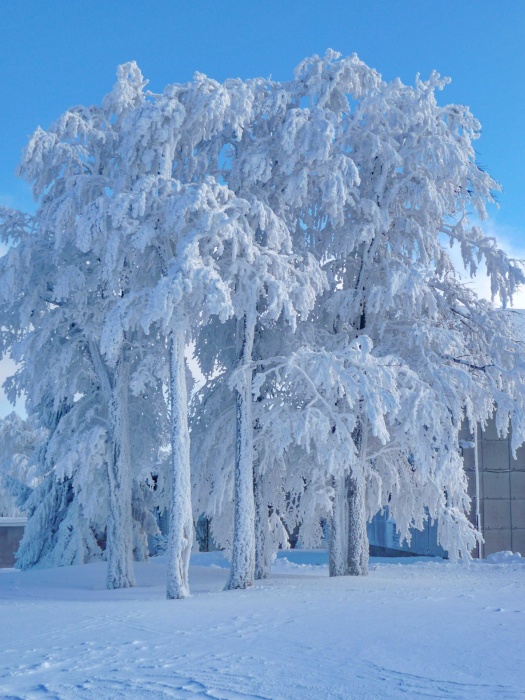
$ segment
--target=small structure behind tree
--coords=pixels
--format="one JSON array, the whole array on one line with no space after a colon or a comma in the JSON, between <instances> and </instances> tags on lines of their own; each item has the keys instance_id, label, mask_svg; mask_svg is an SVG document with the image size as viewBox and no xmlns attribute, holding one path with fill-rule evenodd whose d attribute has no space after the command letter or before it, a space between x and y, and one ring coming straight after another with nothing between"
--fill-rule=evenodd
<instances>
[{"instance_id":1,"label":"small structure behind tree","mask_svg":"<svg viewBox=\"0 0 525 700\"><path fill-rule=\"evenodd\" d=\"M15 555L23 535L27 518L21 517L0 517L0 568L12 568L15 564Z\"/></svg>"}]
</instances>

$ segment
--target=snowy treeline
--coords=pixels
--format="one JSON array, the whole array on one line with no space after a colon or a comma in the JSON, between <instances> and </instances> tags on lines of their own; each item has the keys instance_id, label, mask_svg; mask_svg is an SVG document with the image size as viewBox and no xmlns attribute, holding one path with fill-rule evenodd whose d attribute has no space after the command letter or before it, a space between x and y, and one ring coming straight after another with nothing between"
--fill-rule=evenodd
<instances>
[{"instance_id":1,"label":"snowy treeline","mask_svg":"<svg viewBox=\"0 0 525 700\"><path fill-rule=\"evenodd\" d=\"M37 129L25 150L18 173L31 183L38 208L34 216L3 209L0 232L9 249L0 262L1 349L18 363L18 372L5 383L10 398L26 395L27 423L11 418L0 433L6 485L30 518L17 559L20 567L77 563L104 556L108 563L108 588L128 587L134 584L133 560L147 558L147 535L156 533L155 512L169 508L168 598L181 598L189 593L188 569L195 519L207 516L216 542L231 556L230 588L243 588L268 575L276 548L288 546L292 532L305 547L320 544L323 522L330 524L330 574L367 574L367 520L387 505L404 537L430 517L439 520L439 541L452 557L468 557L478 536L466 518L470 507L457 437L463 420L484 424L498 405L498 429L506 434L511 420L513 450L525 439L524 355L506 313L478 297L457 276L446 248L457 245L472 276L484 262L494 297L506 306L524 277L521 267L468 219L483 219L497 185L476 163L473 145L481 127L465 106L438 106L435 93L448 83L435 74L408 87L397 80L388 83L355 56L346 59L331 51L301 62L289 83L264 79L216 81L197 73L189 83L168 85L162 94L151 93L135 62L119 66L117 84L98 106L71 108L46 131ZM207 381L194 387L197 366Z\"/></svg>"}]
</instances>

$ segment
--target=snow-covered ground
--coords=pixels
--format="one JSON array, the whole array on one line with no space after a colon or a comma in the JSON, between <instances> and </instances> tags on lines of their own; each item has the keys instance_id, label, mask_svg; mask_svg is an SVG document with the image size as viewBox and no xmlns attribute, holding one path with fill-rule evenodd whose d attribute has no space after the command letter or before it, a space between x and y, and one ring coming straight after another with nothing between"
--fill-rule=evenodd
<instances>
[{"instance_id":1,"label":"snow-covered ground","mask_svg":"<svg viewBox=\"0 0 525 700\"><path fill-rule=\"evenodd\" d=\"M525 559L493 557L492 562L463 565L413 559L373 560L369 577L328 579L325 553L288 552L275 562L273 578L247 591L223 592L227 576L226 563L220 554L194 554L191 571L192 597L183 601L165 600L165 565L161 558L136 567L138 588L110 592L104 589L105 568L103 564L23 572L0 569L0 698L80 700L141 699L304 700L390 698L506 699L525 698Z\"/></svg>"}]
</instances>

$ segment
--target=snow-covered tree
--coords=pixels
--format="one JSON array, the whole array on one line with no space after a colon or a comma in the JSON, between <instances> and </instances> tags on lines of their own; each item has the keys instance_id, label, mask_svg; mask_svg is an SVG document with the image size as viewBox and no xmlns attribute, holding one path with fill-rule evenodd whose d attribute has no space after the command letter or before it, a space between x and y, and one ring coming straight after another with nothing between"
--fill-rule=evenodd
<instances>
[{"instance_id":1,"label":"snow-covered tree","mask_svg":"<svg viewBox=\"0 0 525 700\"><path fill-rule=\"evenodd\" d=\"M435 474L425 475L432 461L415 460L415 471L423 470L425 488L438 485L426 506L433 518L439 515L440 539L452 557L469 550L472 540L449 537L468 530L463 513L468 507L462 464L457 455L458 434L464 415L473 423L484 423L491 415L501 384L505 383L516 420L516 439L521 442L525 436L521 429L522 395L507 382L509 371L520 382L522 351L507 321L500 321L502 315L468 291L458 278L446 250L446 244L459 243L463 260L473 276L481 259L485 261L493 292L505 306L524 277L521 266L510 259L467 218L472 211L482 220L497 184L477 166L472 141L478 137L480 126L467 109L458 105L438 106L434 92L447 83L434 73L426 83L418 79L414 87L403 86L398 80L383 86L380 110L376 99L364 100L355 114L366 132L356 153L362 170L360 198L367 202L374 228L373 240L363 248L353 272L353 306L348 307L349 315L359 319L358 329L372 338L375 344L401 358L427 384L436 412L443 412L443 424L448 425L448 440L434 438L436 448L447 456ZM402 500L391 487L391 510L401 523ZM446 528L450 517L456 522L453 528Z\"/></svg>"},{"instance_id":2,"label":"snow-covered tree","mask_svg":"<svg viewBox=\"0 0 525 700\"><path fill-rule=\"evenodd\" d=\"M45 439L45 431L36 427L32 421L23 419L17 414L13 412L0 421L0 516L12 517L22 515L17 503L25 497L36 484L38 479L35 472L34 453Z\"/></svg>"},{"instance_id":3,"label":"snow-covered tree","mask_svg":"<svg viewBox=\"0 0 525 700\"><path fill-rule=\"evenodd\" d=\"M261 120L276 100L264 81L228 81L222 85L198 75L189 84L168 86L161 96L144 91L145 83L135 63L120 67L116 86L99 107L69 110L51 130L52 138L40 131L30 144L25 170L30 179L42 178L51 191L45 201L54 203L45 213L53 216L54 229L69 232L75 255L87 256L95 297L80 300L89 323L87 352L107 402L113 451L108 473L114 525L120 533L107 555L121 543L118 568L122 586L131 581L129 573L129 512L129 431L128 392L131 371L148 338L168 359L171 414L172 484L168 597L182 597L188 593L188 566L193 530L191 511L184 346L190 340L189 329L215 314L222 320L235 313L242 379L237 388L240 429L236 507L237 536L232 571L240 586L249 584L253 525L250 521L252 473L250 405L251 351L256 319L263 314L269 320L282 316L293 323L298 312L310 308L323 279L316 263L294 256L288 227L270 208L247 191L239 194L219 182L224 148L233 141L241 146L252 139L256 115ZM152 386L160 374L150 373L155 363L153 350L137 368ZM60 149L64 150L63 169L58 170ZM87 322L78 322L83 332ZM62 192L67 177L68 190Z\"/></svg>"},{"instance_id":4,"label":"snow-covered tree","mask_svg":"<svg viewBox=\"0 0 525 700\"><path fill-rule=\"evenodd\" d=\"M366 520L387 504L404 536L430 516L440 521L439 539L452 555L467 554L476 537L465 516L469 503L457 445L461 420L484 423L498 404L498 427L503 434L513 421L513 450L525 438L523 355L507 317L464 287L455 273L446 245L458 245L471 275L484 260L494 294L505 306L524 279L521 268L468 220L472 212L482 220L497 184L476 165L472 144L480 128L466 107L437 105L435 93L447 84L435 74L408 87L397 80L388 83L355 56L346 59L331 51L302 62L288 83L260 79L217 82L197 73L188 83L168 85L161 94L150 93L136 63L120 66L116 85L99 106L72 108L47 130L37 129L27 148L19 171L33 186L38 205L34 218L4 210L0 233L12 247L0 263L1 351L10 352L21 368L7 384L12 396L25 391L31 420L48 435L40 455L40 484L27 500L32 522L59 534L49 551L62 547L71 562L97 554L105 530L109 588L133 585L132 558L145 556L145 533L155 530L149 510L170 491L168 598L186 597L193 530L191 483L199 482L196 510L211 517L216 540L231 551L230 588L244 588L267 574L273 550L299 529L303 543L321 536L321 519L331 521L330 573L363 575L367 570ZM196 396L192 408L195 471L192 480L185 350L191 341L208 382ZM39 545L22 559L34 564L48 549ZM160 461L171 443L170 474ZM73 530L81 539L65 541Z\"/></svg>"},{"instance_id":5,"label":"snow-covered tree","mask_svg":"<svg viewBox=\"0 0 525 700\"><path fill-rule=\"evenodd\" d=\"M425 507L433 517L440 516L440 537L453 556L459 549L465 554L472 542L464 514L468 504L460 461L457 457L458 432L465 410L469 420L485 422L493 409L496 386L506 383L515 416L521 415L522 398L503 378L513 371L515 380L520 376L521 350L505 321L497 331L500 315L463 288L447 253L445 244L459 242L464 262L475 275L478 263L485 259L493 291L505 305L523 278L522 269L467 220L471 209L481 218L497 184L476 165L472 141L479 135L479 125L466 108L457 105L439 107L434 94L447 83L434 73L426 83L418 78L414 87L405 86L398 80L379 84L362 94L351 112L340 113L335 140L342 150L350 154L360 175L353 206L348 208L344 225L337 229L330 217L317 227L324 243L317 248L326 258L332 288L319 305L318 324L345 343L367 336L372 340L376 357L396 356L399 366L416 373L435 414L443 415L443 424L433 425L428 417L419 424L419 437L409 430L390 432L387 463L368 455L364 413L356 425L353 440L360 457L358 465L336 484L335 504L346 500L348 525L340 525L340 529L349 529L347 563L338 568L365 574L365 524L367 483L371 478L376 509L387 504L407 535L409 524L421 524ZM464 524L447 529L445 524L449 515ZM444 536L463 529L463 543ZM409 393L404 400L416 407L417 400ZM426 454L416 455L426 442ZM331 344L324 336L322 348ZM417 501L421 511L413 511Z\"/></svg>"},{"instance_id":6,"label":"snow-covered tree","mask_svg":"<svg viewBox=\"0 0 525 700\"><path fill-rule=\"evenodd\" d=\"M151 343L142 333L120 338L119 350L111 365L102 352L102 329L118 298L129 292L129 276L136 266L129 255L116 259L110 231L96 215L103 207L114 164L110 156L114 133L110 115L97 108L77 108L66 113L46 132L38 129L28 145L20 171L33 185L39 206L34 217L28 218L14 212L4 212L2 234L12 245L2 260L3 341L21 367L11 382L13 393L26 391L29 415L48 413L62 416L53 433L57 446L52 464L47 464L58 479L69 478L77 470L76 495L82 483L86 495L89 481L98 482L107 498L90 501L96 511L103 510L109 588L133 585L132 565L134 544L133 489L132 461L141 473L149 464L138 464L149 445L150 469L155 466L155 451L162 442L162 377L156 376L148 430L142 442L135 431L140 451L132 458L130 412L143 417L145 389L140 387L137 396L130 396L134 378L134 372L142 373L142 359ZM142 513L139 517L148 532L155 524ZM145 557L145 539L143 535L140 558ZM86 451L96 462L84 459ZM65 415L61 406L69 406Z\"/></svg>"},{"instance_id":7,"label":"snow-covered tree","mask_svg":"<svg viewBox=\"0 0 525 700\"><path fill-rule=\"evenodd\" d=\"M48 456L48 447L55 441L60 430L62 420L66 418L70 408L65 402L55 411L52 398L46 404L46 409L39 416L39 422L43 427L45 437L33 452L31 459L36 478L32 488L28 488L19 494L18 503L29 519L17 554L17 566L23 569L39 566L60 566L78 564L101 558L102 551L97 540L103 537L104 530L105 500L100 503L100 493L91 493L98 508L97 514L85 507L82 498L83 494L75 484L75 474L57 475ZM91 456L88 451L83 461L88 470L93 467ZM94 475L90 473L84 485L87 489L90 482Z\"/></svg>"},{"instance_id":8,"label":"snow-covered tree","mask_svg":"<svg viewBox=\"0 0 525 700\"><path fill-rule=\"evenodd\" d=\"M497 184L476 165L472 144L480 127L465 107L437 105L435 91L446 84L436 74L410 88L397 80L387 84L357 61L330 53L323 59L314 56L299 67L295 82L273 86L283 105L282 127L272 123L271 139L252 142L266 166L262 184L255 169L241 169L251 150L230 153L225 177L231 187L250 187L274 209L294 221L294 250L313 253L329 274L330 289L319 302L315 314L283 348L277 336L269 353L254 352L258 362L267 358L268 380L276 372L271 357L296 351L288 371L297 374L296 357L308 358L332 377L333 385L310 386L315 372L304 372L303 382L292 381L282 364L273 386L266 387L260 420L265 421L263 406L269 407L270 422L281 413L280 438L262 439L273 464L283 464L293 441L292 416L308 427L304 412L312 399L327 401L334 419L327 421L328 407L319 412L326 426L312 428L308 440L327 441L340 410L346 412L345 357L357 337L378 364L392 368L390 400L376 416L385 422L387 445L377 445L377 428L367 413L367 402L380 393L380 386L364 380L371 371L365 361L360 369L368 392L352 405L355 424L343 442L349 452L340 463L322 455L312 462L307 458L296 488L307 482L315 460L327 474L324 488L308 490L325 503L330 492L334 510L332 546L339 552L333 573L366 573L367 549L365 519L388 504L405 536L411 526L422 526L427 514L439 518L441 543L452 553L468 554L474 536L464 516L468 506L464 477L456 448L458 431L465 412L470 421L486 421L504 384L507 398L499 397L520 424L522 400L512 381L520 381L521 350L507 321L501 321L501 314L470 293L459 281L446 250L446 243L459 242L464 260L474 275L478 261L485 260L494 292L505 304L523 279L522 269L467 220L470 208L481 218ZM202 405L223 424L231 407L219 399L202 399ZM219 494L215 507L225 501L222 481L209 477ZM214 456L219 474L224 475L224 465ZM323 510L308 508L318 520Z\"/></svg>"},{"instance_id":9,"label":"snow-covered tree","mask_svg":"<svg viewBox=\"0 0 525 700\"><path fill-rule=\"evenodd\" d=\"M357 170L349 155L333 148L335 118L333 113L348 105L345 92L356 98L377 82L377 74L355 57L340 60L334 52L329 52L323 59L316 57L299 65L294 79L288 83L272 83L264 88L268 94L252 115L250 127L229 143L224 155L221 176L232 190L242 196L252 197L275 219L280 229L290 236L286 246L304 256L311 255L301 239L309 235L307 221L311 218L321 221L329 217L341 219L345 210L353 200L353 192L358 180ZM263 354L264 336L270 328L264 323L269 314L263 305L260 311L239 321L237 339L244 332L245 343L238 344L238 362L249 368L249 363L255 361L254 368L236 373L235 378L242 378L245 396L238 406L238 424L243 424L243 439L237 442L237 458L246 465L241 471L246 475L244 489L252 502L253 462L253 436L254 418L249 386L253 372L257 373ZM264 532L268 508L264 498L260 499L262 488L257 467L255 477L258 511L256 521ZM321 281L312 278L315 284L306 289L305 302L301 302L303 312L310 308L320 288ZM237 558L234 535L233 572ZM230 358L229 370L235 366L234 358ZM235 480L235 488L240 489L240 482ZM258 574L265 568L257 566Z\"/></svg>"}]
</instances>

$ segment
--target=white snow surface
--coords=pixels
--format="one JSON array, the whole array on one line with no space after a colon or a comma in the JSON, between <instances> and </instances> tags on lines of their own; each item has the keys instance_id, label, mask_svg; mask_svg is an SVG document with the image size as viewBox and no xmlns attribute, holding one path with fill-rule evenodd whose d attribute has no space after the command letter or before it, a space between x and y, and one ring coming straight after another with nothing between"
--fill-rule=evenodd
<instances>
[{"instance_id":1,"label":"white snow surface","mask_svg":"<svg viewBox=\"0 0 525 700\"><path fill-rule=\"evenodd\" d=\"M0 570L0 697L6 699L101 700L130 699L302 700L392 698L506 699L525 698L525 665L522 660L525 634L525 567L519 558L507 555L465 565L421 558L371 559L370 576L329 578L325 552L281 552L273 567L273 578L245 591L223 591L228 576L227 563L220 553L193 554L190 571L192 594L188 599L175 601L165 599L166 562L160 557L136 566L137 588L106 591L104 563L22 572L11 569Z\"/></svg>"}]
</instances>

